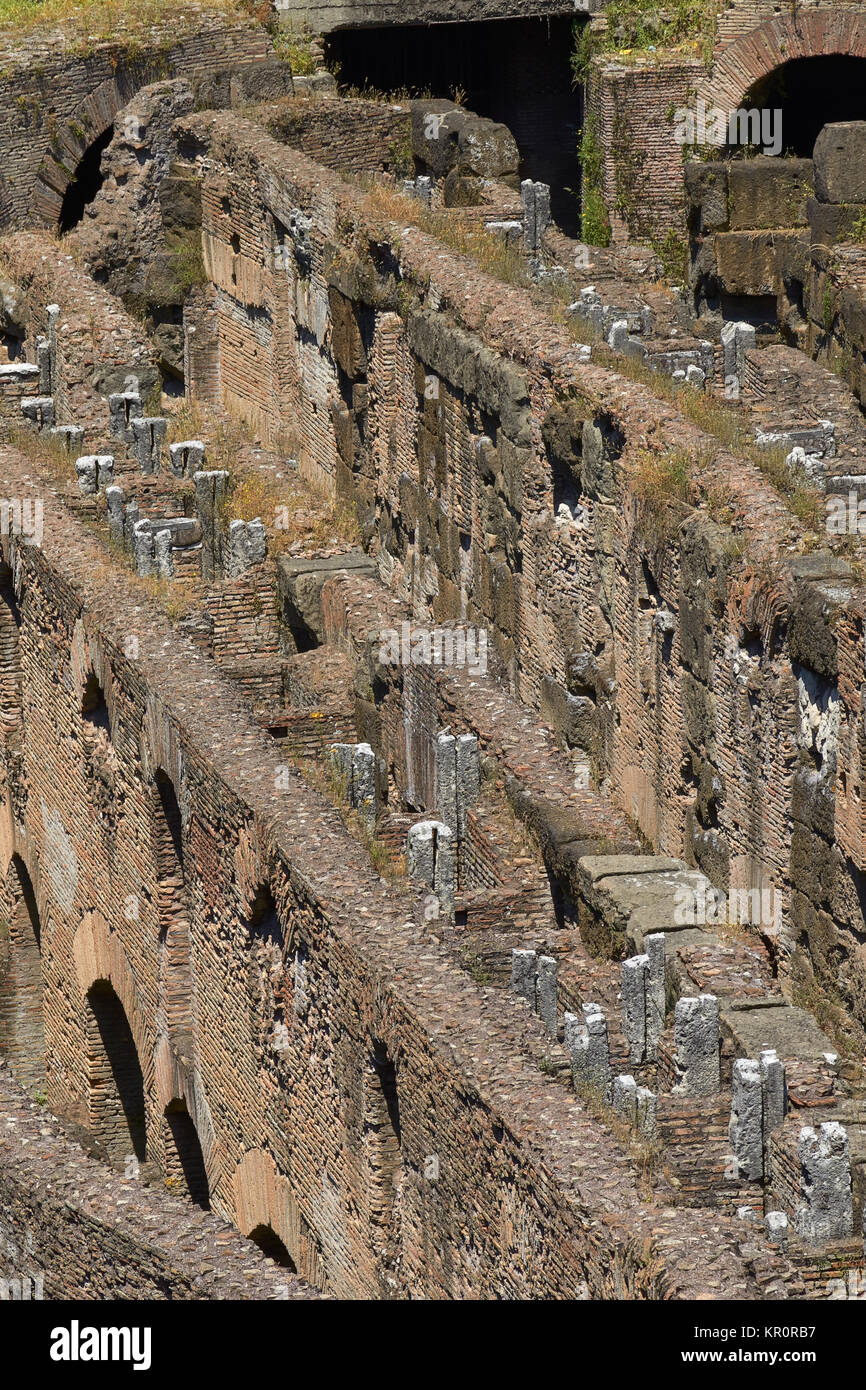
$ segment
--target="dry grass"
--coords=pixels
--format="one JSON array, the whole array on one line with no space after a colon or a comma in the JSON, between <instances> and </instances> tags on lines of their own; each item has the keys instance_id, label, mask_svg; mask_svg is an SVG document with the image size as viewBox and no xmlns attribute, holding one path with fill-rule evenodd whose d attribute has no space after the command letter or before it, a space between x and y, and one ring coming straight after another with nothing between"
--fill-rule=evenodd
<instances>
[{"instance_id":1,"label":"dry grass","mask_svg":"<svg viewBox=\"0 0 866 1390\"><path fill-rule=\"evenodd\" d=\"M337 502L296 476L251 468L231 476L228 506L231 518L247 521L261 518L267 530L270 554L284 553L299 542L314 549L345 544L360 545L361 535L355 512L346 504Z\"/></svg>"},{"instance_id":2,"label":"dry grass","mask_svg":"<svg viewBox=\"0 0 866 1390\"><path fill-rule=\"evenodd\" d=\"M173 621L179 621L190 614L195 608L194 596L186 589L166 578L133 576L142 587L150 600L157 606ZM132 562L127 561L127 566Z\"/></svg>"},{"instance_id":3,"label":"dry grass","mask_svg":"<svg viewBox=\"0 0 866 1390\"><path fill-rule=\"evenodd\" d=\"M575 1093L579 1101L595 1119L604 1125L614 1136L636 1171L636 1186L643 1201L652 1202L655 1178L660 1166L662 1150L657 1141L652 1141L633 1128L628 1119L607 1104L598 1088L575 1084Z\"/></svg>"},{"instance_id":4,"label":"dry grass","mask_svg":"<svg viewBox=\"0 0 866 1390\"><path fill-rule=\"evenodd\" d=\"M459 253L470 257L482 271L507 284L531 290L535 296L548 302L554 318L566 326L574 340L593 346L593 360L648 388L653 395L674 405L701 430L733 453L750 460L785 501L795 517L809 531L821 535L824 530L824 494L786 468L786 450L758 446L744 412L729 403L687 385L680 386L639 359L615 353L580 317L565 314L565 305L573 299L573 287L567 280L538 287L531 279L521 253L490 232L440 210L430 210L420 202L376 181L367 184L368 197L377 209L392 222L414 225ZM733 513L733 491L721 492L717 483L702 491L708 506L721 521L726 511ZM699 468L712 460L696 458L688 496L684 496L673 468L674 496L695 506L699 498ZM656 482L665 474L671 475L671 457L662 455Z\"/></svg>"},{"instance_id":5,"label":"dry grass","mask_svg":"<svg viewBox=\"0 0 866 1390\"><path fill-rule=\"evenodd\" d=\"M579 342L593 341L593 360L646 387L658 398L673 404L705 434L733 453L752 462L785 501L793 514L807 530L817 533L824 532L824 496L818 489L789 470L785 463L787 449L758 446L745 412L711 394L687 385L678 386L672 379L654 371L639 359L618 355L589 335L585 323L574 325L570 322L573 334ZM706 467L711 460L708 455L695 461ZM700 482L695 473L695 484Z\"/></svg>"},{"instance_id":6,"label":"dry grass","mask_svg":"<svg viewBox=\"0 0 866 1390\"><path fill-rule=\"evenodd\" d=\"M527 288L532 285L526 265L519 251L509 246L498 236L448 210L435 210L391 187L366 177L362 180L370 202L384 217L397 224L415 226L461 255L469 256L481 270L502 282Z\"/></svg>"},{"instance_id":7,"label":"dry grass","mask_svg":"<svg viewBox=\"0 0 866 1390\"><path fill-rule=\"evenodd\" d=\"M345 826L364 849L375 872L394 889L408 885L405 855L395 855L388 845L378 838L366 819L348 804L348 790L346 777L329 757L317 761L301 753L291 755L291 761L306 783L336 808Z\"/></svg>"},{"instance_id":8,"label":"dry grass","mask_svg":"<svg viewBox=\"0 0 866 1390\"><path fill-rule=\"evenodd\" d=\"M0 31L11 30L17 36L34 29L54 26L62 29L72 45L105 41L116 37L120 31L125 35L143 33L155 26L170 23L173 32L189 27L201 13L242 14L246 8L237 0L0 0Z\"/></svg>"}]
</instances>

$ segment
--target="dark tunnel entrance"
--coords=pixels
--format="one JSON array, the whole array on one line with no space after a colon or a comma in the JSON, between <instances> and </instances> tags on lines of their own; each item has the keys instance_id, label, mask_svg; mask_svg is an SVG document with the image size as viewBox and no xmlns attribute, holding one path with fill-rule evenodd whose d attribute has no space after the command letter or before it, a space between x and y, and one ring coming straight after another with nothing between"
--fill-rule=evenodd
<instances>
[{"instance_id":1,"label":"dark tunnel entrance","mask_svg":"<svg viewBox=\"0 0 866 1390\"><path fill-rule=\"evenodd\" d=\"M573 47L571 16L545 18L333 31L326 40L326 59L338 74L340 88L369 88L383 93L398 92L456 99L477 114L507 124L515 137L522 157L521 176L550 184L553 216L567 234L580 235L579 200L580 174L577 152L582 116L582 90L574 86L570 60Z\"/></svg>"},{"instance_id":2,"label":"dark tunnel entrance","mask_svg":"<svg viewBox=\"0 0 866 1390\"><path fill-rule=\"evenodd\" d=\"M114 133L112 125L87 148L75 171L75 176L64 193L59 222L59 230L61 235L71 230L81 221L88 205L100 191L104 180L101 163L103 153L109 144Z\"/></svg>"},{"instance_id":3,"label":"dark tunnel entrance","mask_svg":"<svg viewBox=\"0 0 866 1390\"><path fill-rule=\"evenodd\" d=\"M844 55L834 55L794 59L771 72L754 84L741 103L742 108L781 112L781 153L811 159L815 142L822 128L829 123L866 119L866 59Z\"/></svg>"}]
</instances>

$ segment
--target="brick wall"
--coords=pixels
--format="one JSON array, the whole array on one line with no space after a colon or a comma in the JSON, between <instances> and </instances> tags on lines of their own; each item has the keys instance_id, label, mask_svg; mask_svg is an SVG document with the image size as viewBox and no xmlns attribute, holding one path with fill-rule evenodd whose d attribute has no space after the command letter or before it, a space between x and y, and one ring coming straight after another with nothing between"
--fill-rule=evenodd
<instances>
[{"instance_id":1,"label":"brick wall","mask_svg":"<svg viewBox=\"0 0 866 1390\"><path fill-rule=\"evenodd\" d=\"M41 1296L57 1300L171 1299L238 1300L316 1298L316 1293L286 1270L271 1264L222 1219L197 1209L181 1197L112 1172L65 1135L57 1122L15 1085L5 1068L0 1067L0 1160L0 1277L10 1281L41 1277Z\"/></svg>"},{"instance_id":2,"label":"brick wall","mask_svg":"<svg viewBox=\"0 0 866 1390\"><path fill-rule=\"evenodd\" d=\"M44 544L14 552L24 758L5 757L5 808L0 827L4 859L15 851L28 866L40 920L48 1102L55 1112L91 1131L117 1163L133 1154L156 1174L178 1175L177 1139L168 1116L184 1108L195 1129L212 1208L247 1233L268 1224L282 1239L302 1277L339 1295L572 1297L580 1293L686 1296L698 1268L703 1287L745 1289L751 1277L732 1224L708 1240L692 1214L652 1212L639 1202L627 1163L561 1084L542 1075L535 1058L546 1044L539 1024L499 991L480 993L420 925L420 902L387 892L347 838L337 815L282 766L282 757L208 661L149 608L135 582L106 562L99 544L55 502L47 507ZM92 1259L94 1285L112 1291L114 1245L108 1238ZM92 676L103 690L108 728L83 713L83 692ZM53 1208L43 1217L53 1263L71 1259ZM681 1277L665 1252L674 1234L697 1254ZM8 453L7 477L20 490L31 466ZM257 903L270 894L275 917L265 936ZM14 1194L16 1231L29 1197ZM425 1176L430 1155L439 1156L439 1179ZM400 1121L383 1101L396 1087Z\"/></svg>"},{"instance_id":3,"label":"brick wall","mask_svg":"<svg viewBox=\"0 0 866 1390\"><path fill-rule=\"evenodd\" d=\"M586 96L587 119L594 121L596 139L603 152L603 193L616 243L632 238L663 238L670 230L683 240L684 200L681 146L674 139L673 110L693 105L693 93L705 71L700 61L683 59L625 65L594 61Z\"/></svg>"},{"instance_id":4,"label":"brick wall","mask_svg":"<svg viewBox=\"0 0 866 1390\"><path fill-rule=\"evenodd\" d=\"M76 53L56 30L38 33L0 48L4 76L0 115L0 139L5 154L0 179L0 225L21 224L36 217L53 226L59 218L63 194L88 146L109 128L115 116L141 86L170 76L186 77L195 82L265 61L271 49L267 34L249 21L198 14L193 17L180 13L175 24L152 31L147 44L121 36Z\"/></svg>"},{"instance_id":5,"label":"brick wall","mask_svg":"<svg viewBox=\"0 0 866 1390\"><path fill-rule=\"evenodd\" d=\"M232 118L202 116L184 123L188 136L221 153L204 184L205 246L217 292L224 397L276 441L293 424L304 471L357 501L367 544L392 588L419 621L458 619L485 628L511 687L555 724L562 743L581 755L657 849L697 864L722 888L774 882L784 904L781 936L772 943L783 971L815 972L864 1026L863 977L856 944L862 923L857 905L864 865L860 821L851 799L860 780L862 654L859 589L835 559L798 560L770 576L723 527L694 514L661 543L651 509L629 494L629 462L654 430L661 450L693 449L712 459L702 475L737 498L733 509L746 540L788 537L797 526L754 465L731 456L641 387L594 366L580 366L569 338L524 293L487 278L415 230L397 240L358 193L309 161ZM844 700L837 752L814 779L797 689L802 680L805 702ZM401 734L393 740L397 780L424 796L427 753ZM570 487L588 511L584 529L556 520L559 489ZM830 972L821 934L829 918L842 967ZM829 608L819 594L831 573L843 583ZM668 637L654 618L666 612L676 619ZM275 238L287 251L271 271ZM334 226L340 227L344 249L333 254ZM573 662L586 668L575 688Z\"/></svg>"}]
</instances>

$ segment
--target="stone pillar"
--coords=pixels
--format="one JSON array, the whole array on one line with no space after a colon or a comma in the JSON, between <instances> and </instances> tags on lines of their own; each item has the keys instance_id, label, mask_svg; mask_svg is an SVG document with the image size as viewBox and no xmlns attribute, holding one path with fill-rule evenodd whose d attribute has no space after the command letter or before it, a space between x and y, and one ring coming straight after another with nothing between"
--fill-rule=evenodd
<instances>
[{"instance_id":1,"label":"stone pillar","mask_svg":"<svg viewBox=\"0 0 866 1390\"><path fill-rule=\"evenodd\" d=\"M627 1074L617 1076L613 1083L613 1109L627 1119L634 1129L637 1124L637 1085L633 1076Z\"/></svg>"},{"instance_id":2,"label":"stone pillar","mask_svg":"<svg viewBox=\"0 0 866 1390\"><path fill-rule=\"evenodd\" d=\"M354 745L352 752L352 803L371 825L374 821L376 801L375 755L371 746L367 742Z\"/></svg>"},{"instance_id":3,"label":"stone pillar","mask_svg":"<svg viewBox=\"0 0 866 1390\"><path fill-rule=\"evenodd\" d=\"M194 475L196 512L202 531L202 577L207 583L222 576L224 571L224 546L222 524L222 514L225 502L229 474L223 470L199 471Z\"/></svg>"},{"instance_id":4,"label":"stone pillar","mask_svg":"<svg viewBox=\"0 0 866 1390\"><path fill-rule=\"evenodd\" d=\"M36 425L37 429L41 431L53 428L56 422L55 403L53 396L39 396L37 397L23 397L20 402L21 412L25 419Z\"/></svg>"},{"instance_id":5,"label":"stone pillar","mask_svg":"<svg viewBox=\"0 0 866 1390\"><path fill-rule=\"evenodd\" d=\"M468 732L458 736L456 746L456 772L458 833L461 838L465 837L466 829L466 814L469 807L475 803L480 793L480 762L477 736Z\"/></svg>"},{"instance_id":6,"label":"stone pillar","mask_svg":"<svg viewBox=\"0 0 866 1390\"><path fill-rule=\"evenodd\" d=\"M578 1092L582 1090L589 1090L597 1094L603 1103L611 1104L612 1080L608 1034L606 1021L598 1005L590 1003L583 1006L583 1021L571 1013L565 1013L565 1045L571 1056L575 1088Z\"/></svg>"},{"instance_id":7,"label":"stone pillar","mask_svg":"<svg viewBox=\"0 0 866 1390\"><path fill-rule=\"evenodd\" d=\"M536 982L536 995L535 1004L537 1012L548 1032L554 1037L557 1031L557 960L553 957L541 955L538 959Z\"/></svg>"},{"instance_id":8,"label":"stone pillar","mask_svg":"<svg viewBox=\"0 0 866 1390\"><path fill-rule=\"evenodd\" d=\"M521 196L524 212L524 246L529 251L536 252L540 250L543 236L551 222L550 203L550 186L542 183L525 180L521 183Z\"/></svg>"},{"instance_id":9,"label":"stone pillar","mask_svg":"<svg viewBox=\"0 0 866 1390\"><path fill-rule=\"evenodd\" d=\"M453 919L455 886L454 874L453 836L449 826L437 821L429 820L417 823L409 829L407 843L408 870L410 878L426 885L434 891L446 916Z\"/></svg>"},{"instance_id":10,"label":"stone pillar","mask_svg":"<svg viewBox=\"0 0 866 1390\"><path fill-rule=\"evenodd\" d=\"M637 1127L639 1131L649 1143L655 1143L658 1132L657 1121L657 1097L653 1091L643 1085L637 1088Z\"/></svg>"},{"instance_id":11,"label":"stone pillar","mask_svg":"<svg viewBox=\"0 0 866 1390\"><path fill-rule=\"evenodd\" d=\"M247 523L247 552L249 565L253 566L264 561L267 553L267 536L265 528L261 520L257 518Z\"/></svg>"},{"instance_id":12,"label":"stone pillar","mask_svg":"<svg viewBox=\"0 0 866 1390\"><path fill-rule=\"evenodd\" d=\"M238 519L230 521L228 529L228 546L226 564L226 578L236 578L245 571L249 564L246 525L244 521Z\"/></svg>"},{"instance_id":13,"label":"stone pillar","mask_svg":"<svg viewBox=\"0 0 866 1390\"><path fill-rule=\"evenodd\" d=\"M708 1096L717 1094L720 1087L720 1056L719 1007L717 998L709 994L678 999L675 1009L675 1065L678 1078L672 1092L677 1095Z\"/></svg>"},{"instance_id":14,"label":"stone pillar","mask_svg":"<svg viewBox=\"0 0 866 1390\"><path fill-rule=\"evenodd\" d=\"M770 1134L783 1124L787 1114L787 1093L785 1069L774 1049L765 1048L761 1051L759 1061L762 1089L764 1142L769 1143Z\"/></svg>"},{"instance_id":15,"label":"stone pillar","mask_svg":"<svg viewBox=\"0 0 866 1390\"><path fill-rule=\"evenodd\" d=\"M469 808L477 799L480 791L480 765L477 736L466 732L456 737L446 730L437 735L435 747L435 779L437 816L454 830L459 839L464 838L466 830L466 815Z\"/></svg>"},{"instance_id":16,"label":"stone pillar","mask_svg":"<svg viewBox=\"0 0 866 1390\"><path fill-rule=\"evenodd\" d=\"M649 963L645 981L646 991L646 1060L651 1061L656 1060L659 1041L665 1025L665 933L653 933L645 938L644 944Z\"/></svg>"},{"instance_id":17,"label":"stone pillar","mask_svg":"<svg viewBox=\"0 0 866 1390\"><path fill-rule=\"evenodd\" d=\"M76 460L75 466L78 488L84 495L94 495L97 491L97 456L83 456Z\"/></svg>"},{"instance_id":18,"label":"stone pillar","mask_svg":"<svg viewBox=\"0 0 866 1390\"><path fill-rule=\"evenodd\" d=\"M629 1047L629 1063L634 1064L642 1063L646 1057L646 978L649 966L649 958L646 953L624 960L621 971L621 1006L623 1030Z\"/></svg>"},{"instance_id":19,"label":"stone pillar","mask_svg":"<svg viewBox=\"0 0 866 1390\"><path fill-rule=\"evenodd\" d=\"M352 744L335 744L330 746L329 752L333 761L346 781L346 796L351 806L357 810L372 827L375 821L375 755L370 745L366 743Z\"/></svg>"},{"instance_id":20,"label":"stone pillar","mask_svg":"<svg viewBox=\"0 0 866 1390\"><path fill-rule=\"evenodd\" d=\"M739 399L743 389L745 377L745 352L755 347L756 333L753 326L745 322L728 322L722 327L721 336L724 363L725 391L729 398Z\"/></svg>"},{"instance_id":21,"label":"stone pillar","mask_svg":"<svg viewBox=\"0 0 866 1390\"><path fill-rule=\"evenodd\" d=\"M172 443L169 447L169 464L171 473L178 478L192 478L197 471L202 471L205 457L205 446L202 441L194 440Z\"/></svg>"},{"instance_id":22,"label":"stone pillar","mask_svg":"<svg viewBox=\"0 0 866 1390\"><path fill-rule=\"evenodd\" d=\"M265 559L267 551L267 541L266 532L262 522L258 518L250 522L235 519L229 523L228 534L228 551L226 563L226 578L236 578L253 565L260 563Z\"/></svg>"},{"instance_id":23,"label":"stone pillar","mask_svg":"<svg viewBox=\"0 0 866 1390\"><path fill-rule=\"evenodd\" d=\"M109 432L111 437L119 440L129 446L135 446L134 421L142 418L143 413L140 395L132 390L110 394L108 398L109 412Z\"/></svg>"},{"instance_id":24,"label":"stone pillar","mask_svg":"<svg viewBox=\"0 0 866 1390\"><path fill-rule=\"evenodd\" d=\"M458 828L457 807L457 784L456 737L447 731L437 734L434 753L435 763L435 791L437 817L456 832Z\"/></svg>"},{"instance_id":25,"label":"stone pillar","mask_svg":"<svg viewBox=\"0 0 866 1390\"><path fill-rule=\"evenodd\" d=\"M106 488L105 497L109 522L109 533L111 542L117 545L122 545L124 540L123 497L123 489L117 485L111 485Z\"/></svg>"},{"instance_id":26,"label":"stone pillar","mask_svg":"<svg viewBox=\"0 0 866 1390\"><path fill-rule=\"evenodd\" d=\"M130 551L134 550L134 536L136 527L139 522L139 507L137 499L133 498L124 508L124 519L123 536L124 544Z\"/></svg>"},{"instance_id":27,"label":"stone pillar","mask_svg":"<svg viewBox=\"0 0 866 1390\"><path fill-rule=\"evenodd\" d=\"M49 396L53 394L51 351L48 339L40 335L36 340L36 362L39 372L39 389L40 395Z\"/></svg>"},{"instance_id":28,"label":"stone pillar","mask_svg":"<svg viewBox=\"0 0 866 1390\"><path fill-rule=\"evenodd\" d=\"M732 1106L728 1132L732 1154L736 1162L738 1176L749 1181L762 1181L764 1169L763 1111L761 1075L758 1063L749 1059L738 1059L734 1062L732 1077Z\"/></svg>"},{"instance_id":29,"label":"stone pillar","mask_svg":"<svg viewBox=\"0 0 866 1390\"><path fill-rule=\"evenodd\" d=\"M158 474L160 471L162 448L167 432L167 420L163 417L142 417L131 420L135 454L140 470L146 474Z\"/></svg>"},{"instance_id":30,"label":"stone pillar","mask_svg":"<svg viewBox=\"0 0 866 1390\"><path fill-rule=\"evenodd\" d=\"M808 1244L819 1245L850 1238L853 1234L853 1205L848 1136L843 1126L835 1121L820 1124L820 1133L810 1126L801 1128L798 1145L798 1156L801 1168L800 1188L802 1200L795 1213L794 1224L798 1235Z\"/></svg>"},{"instance_id":31,"label":"stone pillar","mask_svg":"<svg viewBox=\"0 0 866 1390\"><path fill-rule=\"evenodd\" d=\"M633 1065L656 1059L659 1038L664 1027L664 985L665 953L664 934L656 933L646 938L647 952L624 961L621 976L621 1003L623 1030L629 1045L629 1061Z\"/></svg>"},{"instance_id":32,"label":"stone pillar","mask_svg":"<svg viewBox=\"0 0 866 1390\"><path fill-rule=\"evenodd\" d=\"M143 577L149 577L153 575L155 570L154 555L154 540L149 520L140 520L135 524L133 532L133 550L136 573Z\"/></svg>"},{"instance_id":33,"label":"stone pillar","mask_svg":"<svg viewBox=\"0 0 866 1390\"><path fill-rule=\"evenodd\" d=\"M174 575L174 567L171 553L172 541L172 531L168 528L163 528L156 531L153 539L154 561L154 570L157 577L169 579Z\"/></svg>"},{"instance_id":34,"label":"stone pillar","mask_svg":"<svg viewBox=\"0 0 866 1390\"><path fill-rule=\"evenodd\" d=\"M46 305L48 356L48 375L50 383L50 394L55 395L59 386L58 373L58 358L57 330L60 317L60 308L57 304Z\"/></svg>"},{"instance_id":35,"label":"stone pillar","mask_svg":"<svg viewBox=\"0 0 866 1390\"><path fill-rule=\"evenodd\" d=\"M69 425L51 427L49 433L53 439L58 441L69 455L78 454L84 439L84 427Z\"/></svg>"},{"instance_id":36,"label":"stone pillar","mask_svg":"<svg viewBox=\"0 0 866 1390\"><path fill-rule=\"evenodd\" d=\"M114 457L109 455L88 455L77 458L75 466L79 489L86 494L93 494L112 484L114 473Z\"/></svg>"},{"instance_id":37,"label":"stone pillar","mask_svg":"<svg viewBox=\"0 0 866 1390\"><path fill-rule=\"evenodd\" d=\"M537 952L530 949L513 949L511 955L511 964L510 987L511 991L525 1000L531 1009L535 1010L536 994Z\"/></svg>"}]
</instances>

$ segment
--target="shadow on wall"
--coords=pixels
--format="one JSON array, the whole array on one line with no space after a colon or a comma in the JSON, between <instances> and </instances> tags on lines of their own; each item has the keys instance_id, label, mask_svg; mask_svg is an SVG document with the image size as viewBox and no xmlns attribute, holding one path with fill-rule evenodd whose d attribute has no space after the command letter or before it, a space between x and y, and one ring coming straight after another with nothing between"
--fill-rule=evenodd
<instances>
[{"instance_id":1,"label":"shadow on wall","mask_svg":"<svg viewBox=\"0 0 866 1390\"><path fill-rule=\"evenodd\" d=\"M73 179L64 192L58 225L61 235L69 231L81 221L88 206L99 193L104 180L101 164L103 153L110 143L114 132L110 125L107 130L89 146L76 168Z\"/></svg>"},{"instance_id":2,"label":"shadow on wall","mask_svg":"<svg viewBox=\"0 0 866 1390\"><path fill-rule=\"evenodd\" d=\"M39 1088L45 1080L45 1052L42 1001L41 925L34 889L27 867L18 855L12 855L6 881L6 896L11 908L9 923L0 921L0 1055L6 1059L13 1074L20 1084L29 1089Z\"/></svg>"}]
</instances>

